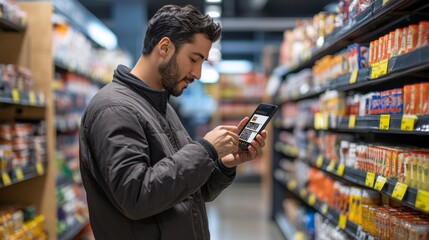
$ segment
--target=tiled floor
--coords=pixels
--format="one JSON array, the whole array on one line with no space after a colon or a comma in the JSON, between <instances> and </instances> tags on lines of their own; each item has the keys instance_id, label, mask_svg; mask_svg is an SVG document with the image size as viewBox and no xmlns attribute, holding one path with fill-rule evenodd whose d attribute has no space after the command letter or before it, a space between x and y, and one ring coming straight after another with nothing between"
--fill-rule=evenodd
<instances>
[{"instance_id":1,"label":"tiled floor","mask_svg":"<svg viewBox=\"0 0 429 240\"><path fill-rule=\"evenodd\" d=\"M229 187L213 202L207 204L208 217L212 240L284 240L278 228L274 222L269 219L269 204L264 201L262 191L260 184L246 183L234 183Z\"/></svg>"}]
</instances>

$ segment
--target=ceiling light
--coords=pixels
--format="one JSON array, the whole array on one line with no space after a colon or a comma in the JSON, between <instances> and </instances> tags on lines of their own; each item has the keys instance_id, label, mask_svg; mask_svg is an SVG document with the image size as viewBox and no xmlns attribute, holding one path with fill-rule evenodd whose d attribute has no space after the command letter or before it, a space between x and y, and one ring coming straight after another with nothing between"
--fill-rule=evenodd
<instances>
[{"instance_id":1,"label":"ceiling light","mask_svg":"<svg viewBox=\"0 0 429 240\"><path fill-rule=\"evenodd\" d=\"M210 17L215 18L220 18L221 16L221 7L216 5L208 5L208 7L207 5L205 9L206 15L207 13Z\"/></svg>"},{"instance_id":2,"label":"ceiling light","mask_svg":"<svg viewBox=\"0 0 429 240\"><path fill-rule=\"evenodd\" d=\"M223 1L221 0L206 0L207 3L220 3Z\"/></svg>"}]
</instances>

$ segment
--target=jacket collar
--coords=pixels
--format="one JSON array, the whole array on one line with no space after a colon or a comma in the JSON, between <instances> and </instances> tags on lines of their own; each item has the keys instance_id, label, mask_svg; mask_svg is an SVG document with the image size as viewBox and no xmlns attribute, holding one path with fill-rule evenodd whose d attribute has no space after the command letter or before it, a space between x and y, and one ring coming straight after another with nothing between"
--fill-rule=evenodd
<instances>
[{"instance_id":1,"label":"jacket collar","mask_svg":"<svg viewBox=\"0 0 429 240\"><path fill-rule=\"evenodd\" d=\"M165 90L156 90L147 85L145 82L141 80L131 73L129 68L123 65L119 65L114 72L113 78L113 82L117 82L123 84L127 86L136 92L144 98L159 112L164 115L166 114L167 105L169 98L170 94Z\"/></svg>"}]
</instances>

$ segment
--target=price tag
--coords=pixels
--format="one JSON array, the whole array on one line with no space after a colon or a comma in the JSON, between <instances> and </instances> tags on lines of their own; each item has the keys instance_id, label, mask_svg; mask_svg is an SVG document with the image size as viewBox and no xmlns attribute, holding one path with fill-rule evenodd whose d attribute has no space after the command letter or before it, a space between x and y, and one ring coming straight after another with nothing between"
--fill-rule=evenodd
<instances>
[{"instance_id":1,"label":"price tag","mask_svg":"<svg viewBox=\"0 0 429 240\"><path fill-rule=\"evenodd\" d=\"M339 164L337 170L337 175L341 177L344 175L345 167L345 165L343 164Z\"/></svg>"},{"instance_id":2,"label":"price tag","mask_svg":"<svg viewBox=\"0 0 429 240\"><path fill-rule=\"evenodd\" d=\"M347 216L343 214L340 214L339 219L339 223L338 223L340 228L343 229L345 229L347 225Z\"/></svg>"},{"instance_id":3,"label":"price tag","mask_svg":"<svg viewBox=\"0 0 429 240\"><path fill-rule=\"evenodd\" d=\"M349 82L351 84L355 84L357 81L358 73L358 69L356 69L352 71Z\"/></svg>"},{"instance_id":4,"label":"price tag","mask_svg":"<svg viewBox=\"0 0 429 240\"><path fill-rule=\"evenodd\" d=\"M374 184L375 178L375 174L371 172L367 172L366 176L365 185L365 186L370 187L372 188Z\"/></svg>"},{"instance_id":5,"label":"price tag","mask_svg":"<svg viewBox=\"0 0 429 240\"><path fill-rule=\"evenodd\" d=\"M18 167L20 168L16 168L15 171L16 177L18 181L20 181L24 180L24 175L22 169L23 168Z\"/></svg>"},{"instance_id":6,"label":"price tag","mask_svg":"<svg viewBox=\"0 0 429 240\"><path fill-rule=\"evenodd\" d=\"M385 184L387 180L386 178L382 176L378 176L375 184L374 189L377 189L375 190L381 191Z\"/></svg>"},{"instance_id":7,"label":"price tag","mask_svg":"<svg viewBox=\"0 0 429 240\"><path fill-rule=\"evenodd\" d=\"M407 190L408 185L398 182L397 182L393 191L392 196L393 197L397 199L402 201L403 198Z\"/></svg>"},{"instance_id":8,"label":"price tag","mask_svg":"<svg viewBox=\"0 0 429 240\"><path fill-rule=\"evenodd\" d=\"M308 199L308 203L310 206L314 206L316 202L316 198L315 194L312 193L312 195L311 193Z\"/></svg>"},{"instance_id":9,"label":"price tag","mask_svg":"<svg viewBox=\"0 0 429 240\"><path fill-rule=\"evenodd\" d=\"M43 175L44 173L44 168L42 163L41 162L37 162L39 163L36 163L36 170L38 175Z\"/></svg>"},{"instance_id":10,"label":"price tag","mask_svg":"<svg viewBox=\"0 0 429 240\"><path fill-rule=\"evenodd\" d=\"M317 130L321 129L321 122L323 118L322 119L322 114L321 112L317 112L316 114L315 112L314 123L314 128Z\"/></svg>"},{"instance_id":11,"label":"price tag","mask_svg":"<svg viewBox=\"0 0 429 240\"><path fill-rule=\"evenodd\" d=\"M302 199L305 199L307 197L307 193L306 189L301 189L300 191L300 195Z\"/></svg>"},{"instance_id":12,"label":"price tag","mask_svg":"<svg viewBox=\"0 0 429 240\"><path fill-rule=\"evenodd\" d=\"M379 129L382 130L389 130L390 124L390 115L384 114L385 115L380 115L380 120Z\"/></svg>"},{"instance_id":13,"label":"price tag","mask_svg":"<svg viewBox=\"0 0 429 240\"><path fill-rule=\"evenodd\" d=\"M383 0L383 6L386 5L389 1L390 0Z\"/></svg>"},{"instance_id":14,"label":"price tag","mask_svg":"<svg viewBox=\"0 0 429 240\"><path fill-rule=\"evenodd\" d=\"M378 77L386 75L388 71L388 59L387 59L380 61L379 66L379 75Z\"/></svg>"},{"instance_id":15,"label":"price tag","mask_svg":"<svg viewBox=\"0 0 429 240\"><path fill-rule=\"evenodd\" d=\"M418 191L415 204L416 208L420 209L426 212L429 212L429 192L421 190L418 190Z\"/></svg>"},{"instance_id":16,"label":"price tag","mask_svg":"<svg viewBox=\"0 0 429 240\"><path fill-rule=\"evenodd\" d=\"M379 64L380 66L379 62L377 62L373 64L371 68L371 72L370 77L372 79L377 78L379 75Z\"/></svg>"},{"instance_id":17,"label":"price tag","mask_svg":"<svg viewBox=\"0 0 429 240\"><path fill-rule=\"evenodd\" d=\"M328 171L332 172L334 170L335 166L335 161L331 160L327 168Z\"/></svg>"},{"instance_id":18,"label":"price tag","mask_svg":"<svg viewBox=\"0 0 429 240\"><path fill-rule=\"evenodd\" d=\"M296 184L297 185L295 180L292 180L288 182L287 188L291 191L292 191L296 188Z\"/></svg>"},{"instance_id":19,"label":"price tag","mask_svg":"<svg viewBox=\"0 0 429 240\"><path fill-rule=\"evenodd\" d=\"M323 123L322 128L323 130L327 130L329 127L329 114L325 112L323 115Z\"/></svg>"},{"instance_id":20,"label":"price tag","mask_svg":"<svg viewBox=\"0 0 429 240\"><path fill-rule=\"evenodd\" d=\"M322 154L320 154L317 159L316 165L319 169L320 168L323 166L323 161L324 159Z\"/></svg>"},{"instance_id":21,"label":"price tag","mask_svg":"<svg viewBox=\"0 0 429 240\"><path fill-rule=\"evenodd\" d=\"M324 215L326 215L328 211L328 204L324 203L321 208L321 213Z\"/></svg>"},{"instance_id":22,"label":"price tag","mask_svg":"<svg viewBox=\"0 0 429 240\"><path fill-rule=\"evenodd\" d=\"M32 91L30 91L29 94L29 101L30 105L36 105L36 97L34 92Z\"/></svg>"},{"instance_id":23,"label":"price tag","mask_svg":"<svg viewBox=\"0 0 429 240\"><path fill-rule=\"evenodd\" d=\"M403 115L401 123L401 130L404 131L413 131L414 129L414 127L415 121L419 118L415 115Z\"/></svg>"},{"instance_id":24,"label":"price tag","mask_svg":"<svg viewBox=\"0 0 429 240\"><path fill-rule=\"evenodd\" d=\"M6 172L2 172L2 178L3 184L4 186L8 186L12 184L12 182L8 173Z\"/></svg>"},{"instance_id":25,"label":"price tag","mask_svg":"<svg viewBox=\"0 0 429 240\"><path fill-rule=\"evenodd\" d=\"M20 94L18 89L14 88L12 91L12 99L14 103L19 103L20 101Z\"/></svg>"},{"instance_id":26,"label":"price tag","mask_svg":"<svg viewBox=\"0 0 429 240\"><path fill-rule=\"evenodd\" d=\"M350 115L349 117L348 128L351 129L355 128L356 122L356 115Z\"/></svg>"}]
</instances>

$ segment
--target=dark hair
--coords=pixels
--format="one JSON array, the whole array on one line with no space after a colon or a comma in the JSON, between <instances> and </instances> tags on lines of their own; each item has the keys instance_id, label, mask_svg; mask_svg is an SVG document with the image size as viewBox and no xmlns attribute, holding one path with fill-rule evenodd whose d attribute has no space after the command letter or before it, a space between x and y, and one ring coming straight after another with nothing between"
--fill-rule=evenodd
<instances>
[{"instance_id":1,"label":"dark hair","mask_svg":"<svg viewBox=\"0 0 429 240\"><path fill-rule=\"evenodd\" d=\"M220 37L221 33L221 28L219 24L213 22L213 20L209 15L204 15L196 8L190 5L182 7L174 5L165 5L157 11L153 17L149 20L146 32L142 54L145 55L149 55L157 43L164 37L168 37L173 43L177 51L185 43L192 43L194 39L194 34L199 33L205 34L208 39L213 42L217 41Z\"/></svg>"}]
</instances>

